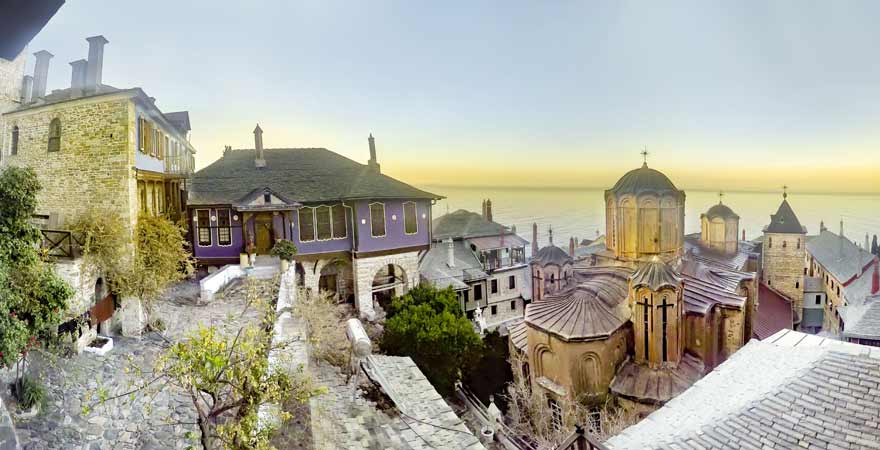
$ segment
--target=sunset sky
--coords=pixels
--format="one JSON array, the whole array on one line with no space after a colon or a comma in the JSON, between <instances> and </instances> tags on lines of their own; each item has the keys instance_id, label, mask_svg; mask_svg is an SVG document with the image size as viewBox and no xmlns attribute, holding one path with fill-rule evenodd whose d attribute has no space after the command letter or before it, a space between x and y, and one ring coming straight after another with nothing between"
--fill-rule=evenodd
<instances>
[{"instance_id":1,"label":"sunset sky","mask_svg":"<svg viewBox=\"0 0 880 450\"><path fill-rule=\"evenodd\" d=\"M362 162L368 158L367 135L375 135L384 172L416 184L607 187L626 170L641 165L640 149L647 145L650 165L667 173L680 187L692 189L775 190L787 183L793 191L880 192L880 26L880 2L744 1L740 2L498 1L260 1L154 0L149 2L69 0L27 49L52 51L49 89L68 87L71 61L87 57L86 36L103 34L110 42L105 51L104 83L123 88L141 86L164 111L189 110L200 168L219 157L224 145L253 148L253 126L259 121L267 147L325 147Z\"/></svg>"}]
</instances>

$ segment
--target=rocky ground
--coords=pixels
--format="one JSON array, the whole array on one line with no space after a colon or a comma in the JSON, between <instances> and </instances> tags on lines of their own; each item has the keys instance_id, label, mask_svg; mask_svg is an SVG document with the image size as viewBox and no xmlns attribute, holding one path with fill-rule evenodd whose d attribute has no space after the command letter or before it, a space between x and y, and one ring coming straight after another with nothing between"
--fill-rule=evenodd
<instances>
[{"instance_id":1,"label":"rocky ground","mask_svg":"<svg viewBox=\"0 0 880 450\"><path fill-rule=\"evenodd\" d=\"M198 305L198 285L189 281L170 289L163 300L158 302L154 313L169 327L165 333L151 333L139 338L114 337L114 348L105 357L84 353L71 358L54 360L40 355L32 356L31 374L38 374L47 390L48 398L45 410L32 419L16 419L16 429L24 450L63 449L101 450L112 449L180 449L194 443L184 437L191 430L198 437L194 410L190 398L173 386L162 386L151 396L135 394L96 405L98 396L103 389L109 398L129 391L133 383L148 378L156 356L172 341L180 339L199 325L221 325L229 331L259 320L259 312L248 304L248 289L255 289L258 296L268 299L275 294L275 280L261 280L255 285L236 281L210 304ZM87 415L83 413L83 405L95 405ZM138 368L145 373L135 375Z\"/></svg>"}]
</instances>

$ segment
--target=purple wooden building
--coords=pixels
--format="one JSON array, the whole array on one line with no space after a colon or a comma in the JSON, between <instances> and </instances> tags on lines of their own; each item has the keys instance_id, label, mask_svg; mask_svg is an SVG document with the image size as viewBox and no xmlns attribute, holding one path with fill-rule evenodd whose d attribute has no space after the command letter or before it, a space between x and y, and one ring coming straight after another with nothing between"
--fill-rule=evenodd
<instances>
[{"instance_id":1,"label":"purple wooden building","mask_svg":"<svg viewBox=\"0 0 880 450\"><path fill-rule=\"evenodd\" d=\"M250 243L258 254L267 254L277 240L286 239L294 242L298 250L295 266L299 285L314 290L327 290L346 300L355 301L362 316L369 317L374 314L373 301L383 301L419 283L418 264L420 256L429 249L431 238L431 206L439 197L382 174L376 156L374 138L369 137L370 161L364 165L322 148L263 149L261 128L255 128L255 149L235 150L227 148L222 157L193 176L188 203L192 244L195 257L201 265L219 265L237 262Z\"/></svg>"}]
</instances>

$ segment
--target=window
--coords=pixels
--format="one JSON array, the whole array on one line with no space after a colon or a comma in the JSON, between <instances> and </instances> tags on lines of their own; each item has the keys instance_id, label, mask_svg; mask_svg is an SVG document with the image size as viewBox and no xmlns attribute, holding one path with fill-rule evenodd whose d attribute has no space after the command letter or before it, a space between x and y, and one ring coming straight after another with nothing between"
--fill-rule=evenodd
<instances>
[{"instance_id":1,"label":"window","mask_svg":"<svg viewBox=\"0 0 880 450\"><path fill-rule=\"evenodd\" d=\"M312 208L304 207L299 209L298 215L300 226L300 241L303 242L313 241L315 239L314 212Z\"/></svg>"},{"instance_id":2,"label":"window","mask_svg":"<svg viewBox=\"0 0 880 450\"><path fill-rule=\"evenodd\" d=\"M374 237L383 237L386 235L385 224L385 208L383 203L373 203L369 205L371 218L371 235Z\"/></svg>"},{"instance_id":3,"label":"window","mask_svg":"<svg viewBox=\"0 0 880 450\"><path fill-rule=\"evenodd\" d=\"M270 204L272 203L271 194L272 193L266 192L263 195L263 200L264 204Z\"/></svg>"},{"instance_id":4,"label":"window","mask_svg":"<svg viewBox=\"0 0 880 450\"><path fill-rule=\"evenodd\" d=\"M516 301L514 300L510 302L510 309L511 311L515 311L516 309Z\"/></svg>"},{"instance_id":5,"label":"window","mask_svg":"<svg viewBox=\"0 0 880 450\"><path fill-rule=\"evenodd\" d=\"M771 248L772 248L772 243L773 245L772 238L773 237L770 237L768 243L768 247Z\"/></svg>"},{"instance_id":6,"label":"window","mask_svg":"<svg viewBox=\"0 0 880 450\"><path fill-rule=\"evenodd\" d=\"M839 296L840 296L840 292L839 285L836 289L836 295Z\"/></svg>"},{"instance_id":7,"label":"window","mask_svg":"<svg viewBox=\"0 0 880 450\"><path fill-rule=\"evenodd\" d=\"M801 245L801 241L799 238L797 241L797 244L796 248L799 249L800 249Z\"/></svg>"},{"instance_id":8,"label":"window","mask_svg":"<svg viewBox=\"0 0 880 450\"><path fill-rule=\"evenodd\" d=\"M152 127L149 121L143 120L143 132L142 136L143 144L143 153L150 154L152 146L153 139L152 138Z\"/></svg>"},{"instance_id":9,"label":"window","mask_svg":"<svg viewBox=\"0 0 880 450\"><path fill-rule=\"evenodd\" d=\"M138 126L137 130L139 139L139 150L143 153L145 152L147 139L146 138L146 121L142 118L138 118Z\"/></svg>"},{"instance_id":10,"label":"window","mask_svg":"<svg viewBox=\"0 0 880 450\"><path fill-rule=\"evenodd\" d=\"M797 283L796 281L796 289L799 289L800 288L799 284L799 280Z\"/></svg>"},{"instance_id":11,"label":"window","mask_svg":"<svg viewBox=\"0 0 880 450\"><path fill-rule=\"evenodd\" d=\"M317 240L327 240L331 239L332 235L331 225L330 208L329 206L321 206L316 208L315 209L315 215L317 235Z\"/></svg>"},{"instance_id":12,"label":"window","mask_svg":"<svg viewBox=\"0 0 880 450\"><path fill-rule=\"evenodd\" d=\"M19 137L20 131L18 126L13 126L12 131L11 146L11 150L10 155L17 155L18 151L19 141Z\"/></svg>"},{"instance_id":13,"label":"window","mask_svg":"<svg viewBox=\"0 0 880 450\"><path fill-rule=\"evenodd\" d=\"M492 305L491 308L491 315L495 316L497 313L497 305Z\"/></svg>"},{"instance_id":14,"label":"window","mask_svg":"<svg viewBox=\"0 0 880 450\"><path fill-rule=\"evenodd\" d=\"M218 245L225 246L231 245L231 230L230 209L217 209L218 231Z\"/></svg>"},{"instance_id":15,"label":"window","mask_svg":"<svg viewBox=\"0 0 880 450\"><path fill-rule=\"evenodd\" d=\"M463 298L465 303L467 303L469 300L469 290L464 290L463 293Z\"/></svg>"},{"instance_id":16,"label":"window","mask_svg":"<svg viewBox=\"0 0 880 450\"><path fill-rule=\"evenodd\" d=\"M516 287L516 277L512 275L508 277L508 288L511 289L515 289Z\"/></svg>"},{"instance_id":17,"label":"window","mask_svg":"<svg viewBox=\"0 0 880 450\"><path fill-rule=\"evenodd\" d=\"M345 208L342 204L338 204L331 207L332 224L332 237L335 239L342 239L347 237L347 225Z\"/></svg>"},{"instance_id":18,"label":"window","mask_svg":"<svg viewBox=\"0 0 880 450\"><path fill-rule=\"evenodd\" d=\"M478 284L474 286L474 300L482 300L483 296L482 293L482 285Z\"/></svg>"},{"instance_id":19,"label":"window","mask_svg":"<svg viewBox=\"0 0 880 450\"><path fill-rule=\"evenodd\" d=\"M787 241L783 241L783 245L782 246L783 248L787 248Z\"/></svg>"},{"instance_id":20,"label":"window","mask_svg":"<svg viewBox=\"0 0 880 450\"><path fill-rule=\"evenodd\" d=\"M48 146L48 152L56 152L60 151L61 135L61 122L59 118L54 118L50 123L49 129Z\"/></svg>"},{"instance_id":21,"label":"window","mask_svg":"<svg viewBox=\"0 0 880 450\"><path fill-rule=\"evenodd\" d=\"M490 293L495 294L498 292L498 283L497 279L492 279L490 283Z\"/></svg>"},{"instance_id":22,"label":"window","mask_svg":"<svg viewBox=\"0 0 880 450\"><path fill-rule=\"evenodd\" d=\"M815 298L815 304L817 305L821 305L821 301L822 299L821 295L816 295Z\"/></svg>"},{"instance_id":23,"label":"window","mask_svg":"<svg viewBox=\"0 0 880 450\"><path fill-rule=\"evenodd\" d=\"M198 241L199 246L212 246L212 241L210 225L210 210L204 209L199 209L197 212Z\"/></svg>"},{"instance_id":24,"label":"window","mask_svg":"<svg viewBox=\"0 0 880 450\"><path fill-rule=\"evenodd\" d=\"M807 275L807 269L805 266L804 271L804 275Z\"/></svg>"},{"instance_id":25,"label":"window","mask_svg":"<svg viewBox=\"0 0 880 450\"><path fill-rule=\"evenodd\" d=\"M418 231L417 210L415 202L406 202L403 204L404 214L404 226L406 234L416 234Z\"/></svg>"}]
</instances>

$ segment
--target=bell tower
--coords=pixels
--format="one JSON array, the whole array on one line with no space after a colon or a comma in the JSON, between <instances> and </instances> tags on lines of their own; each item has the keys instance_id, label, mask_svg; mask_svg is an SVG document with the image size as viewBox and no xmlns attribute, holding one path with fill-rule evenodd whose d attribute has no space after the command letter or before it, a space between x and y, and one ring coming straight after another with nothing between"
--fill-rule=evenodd
<instances>
[{"instance_id":1,"label":"bell tower","mask_svg":"<svg viewBox=\"0 0 880 450\"><path fill-rule=\"evenodd\" d=\"M684 329L683 282L670 266L663 261L659 256L655 255L649 261L641 263L630 279L630 293L634 334L635 353L634 362L654 368L676 367L682 358L684 345L683 340Z\"/></svg>"}]
</instances>

